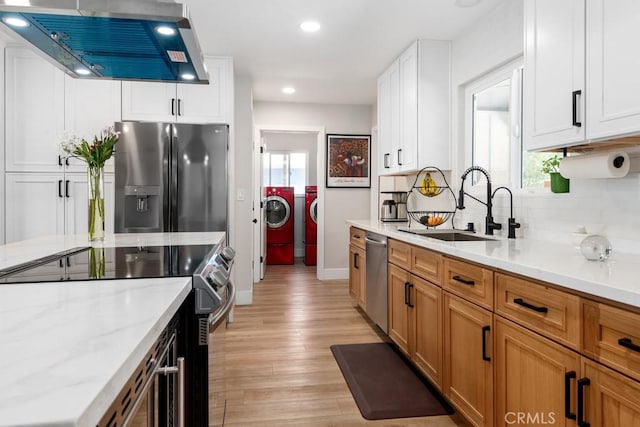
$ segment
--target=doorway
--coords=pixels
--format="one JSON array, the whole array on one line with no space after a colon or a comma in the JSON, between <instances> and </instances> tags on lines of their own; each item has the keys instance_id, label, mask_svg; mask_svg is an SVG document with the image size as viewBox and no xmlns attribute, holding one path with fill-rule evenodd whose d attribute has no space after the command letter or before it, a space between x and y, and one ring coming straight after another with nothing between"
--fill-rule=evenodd
<instances>
[{"instance_id":1,"label":"doorway","mask_svg":"<svg viewBox=\"0 0 640 427\"><path fill-rule=\"evenodd\" d=\"M323 168L324 162L324 145L325 134L324 127L290 126L267 126L255 125L255 185L254 205L256 210L257 228L254 238L254 282L260 281L265 275L268 248L267 243L267 188L279 186L292 187L295 194L293 207L294 233L293 249L295 257L303 260L306 254L305 217L306 187L315 185L317 202L314 206L317 234L315 247L316 259L316 278L323 279L324 253L324 202Z\"/></svg>"}]
</instances>

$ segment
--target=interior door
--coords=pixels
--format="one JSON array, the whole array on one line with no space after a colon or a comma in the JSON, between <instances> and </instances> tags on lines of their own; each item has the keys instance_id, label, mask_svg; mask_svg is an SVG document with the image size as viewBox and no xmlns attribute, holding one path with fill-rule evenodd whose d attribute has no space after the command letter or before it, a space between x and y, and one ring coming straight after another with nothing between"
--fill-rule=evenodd
<instances>
[{"instance_id":1,"label":"interior door","mask_svg":"<svg viewBox=\"0 0 640 427\"><path fill-rule=\"evenodd\" d=\"M264 278L266 262L266 199L266 191L263 180L264 156L266 149L263 144L262 131L257 129L254 135L254 155L253 159L254 183L254 200L253 209L254 215L253 222L256 226L253 236L253 278L254 282L258 282Z\"/></svg>"},{"instance_id":2,"label":"interior door","mask_svg":"<svg viewBox=\"0 0 640 427\"><path fill-rule=\"evenodd\" d=\"M267 225L266 216L266 189L263 180L264 156L266 152L266 148L263 142L262 135L260 141L259 166L257 175L259 176L260 184L259 188L260 192L260 253L260 281L264 278L266 267Z\"/></svg>"}]
</instances>

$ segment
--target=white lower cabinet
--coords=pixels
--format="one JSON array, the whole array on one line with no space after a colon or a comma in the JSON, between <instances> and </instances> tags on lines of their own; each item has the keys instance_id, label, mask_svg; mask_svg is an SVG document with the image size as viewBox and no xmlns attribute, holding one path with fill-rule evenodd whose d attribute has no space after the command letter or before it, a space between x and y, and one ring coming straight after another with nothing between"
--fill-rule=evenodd
<instances>
[{"instance_id":1,"label":"white lower cabinet","mask_svg":"<svg viewBox=\"0 0 640 427\"><path fill-rule=\"evenodd\" d=\"M87 179L86 174L78 173L52 173L48 174L34 173L6 173L6 239L7 243L48 235L75 234L87 233L88 227L87 218L88 212ZM105 184L106 223L105 228L107 233L113 233L114 221L115 188L113 174L105 174L104 180Z\"/></svg>"}]
</instances>

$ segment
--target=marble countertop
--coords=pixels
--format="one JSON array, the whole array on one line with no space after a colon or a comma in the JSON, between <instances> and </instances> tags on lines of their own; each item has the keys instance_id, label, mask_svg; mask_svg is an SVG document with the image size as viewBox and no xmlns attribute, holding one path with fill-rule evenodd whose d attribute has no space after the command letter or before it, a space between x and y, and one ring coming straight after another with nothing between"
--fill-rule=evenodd
<instances>
[{"instance_id":1,"label":"marble countertop","mask_svg":"<svg viewBox=\"0 0 640 427\"><path fill-rule=\"evenodd\" d=\"M0 286L0 413L0 426L95 426L191 290L191 278L183 278L123 280L7 285Z\"/></svg>"},{"instance_id":2,"label":"marble countertop","mask_svg":"<svg viewBox=\"0 0 640 427\"><path fill-rule=\"evenodd\" d=\"M578 249L568 244L520 238L516 239L496 238L496 240L471 242L448 242L398 231L398 227L407 227L406 223L398 225L369 220L349 220L348 224L365 230L379 233L395 239L489 266L498 269L518 274L574 290L630 305L640 308L640 259L639 255L613 252L608 260L603 262L586 260Z\"/></svg>"},{"instance_id":3,"label":"marble countertop","mask_svg":"<svg viewBox=\"0 0 640 427\"><path fill-rule=\"evenodd\" d=\"M191 290L191 277L137 279L0 285L0 414L0 426L95 426ZM0 269L76 247L91 246L85 235L73 236L49 236L0 246ZM161 233L108 235L105 241L92 246L110 247L224 243L225 233L214 233Z\"/></svg>"}]
</instances>

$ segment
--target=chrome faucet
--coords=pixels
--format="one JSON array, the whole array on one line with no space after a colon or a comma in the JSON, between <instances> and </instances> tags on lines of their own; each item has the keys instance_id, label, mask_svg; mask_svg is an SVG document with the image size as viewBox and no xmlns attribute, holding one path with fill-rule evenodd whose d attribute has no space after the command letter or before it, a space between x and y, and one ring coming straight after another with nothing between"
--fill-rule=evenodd
<instances>
[{"instance_id":1,"label":"chrome faucet","mask_svg":"<svg viewBox=\"0 0 640 427\"><path fill-rule=\"evenodd\" d=\"M493 230L500 230L503 226L499 223L495 223L492 214L492 190L490 176L487 170L478 166L471 166L462 174L461 179L462 179L460 188L457 208L461 210L465 209L464 202L464 198L465 194L475 200L487 207L487 213L485 221L485 235L494 235ZM485 176L487 183L487 199L486 203L471 195L464 192L464 183L467 175L474 171L480 172Z\"/></svg>"},{"instance_id":2,"label":"chrome faucet","mask_svg":"<svg viewBox=\"0 0 640 427\"><path fill-rule=\"evenodd\" d=\"M502 186L495 189L492 194L491 198L495 197L495 193L499 190L503 189L509 192L510 198L510 216L508 220L508 238L514 239L516 238L515 234L515 230L521 226L521 224L516 222L513 214L513 196L511 190L506 187Z\"/></svg>"}]
</instances>

